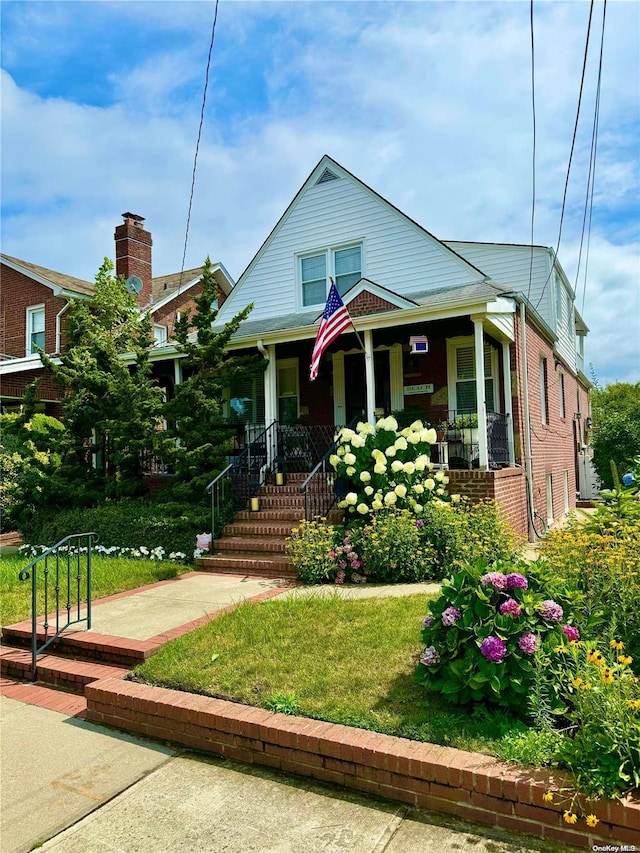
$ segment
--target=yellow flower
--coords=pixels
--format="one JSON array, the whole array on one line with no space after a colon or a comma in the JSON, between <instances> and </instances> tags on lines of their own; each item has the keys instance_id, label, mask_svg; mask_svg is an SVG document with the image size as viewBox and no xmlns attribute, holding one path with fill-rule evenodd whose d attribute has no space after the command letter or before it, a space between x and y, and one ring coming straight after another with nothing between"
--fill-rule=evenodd
<instances>
[{"instance_id":1,"label":"yellow flower","mask_svg":"<svg viewBox=\"0 0 640 853\"><path fill-rule=\"evenodd\" d=\"M572 685L577 688L581 686L583 682L581 678L579 677L575 677L577 678L572 679Z\"/></svg>"},{"instance_id":2,"label":"yellow flower","mask_svg":"<svg viewBox=\"0 0 640 853\"><path fill-rule=\"evenodd\" d=\"M543 800L547 802L553 802L553 796L554 796L553 792L549 790L543 794Z\"/></svg>"},{"instance_id":3,"label":"yellow flower","mask_svg":"<svg viewBox=\"0 0 640 853\"><path fill-rule=\"evenodd\" d=\"M640 699L634 699L632 700L627 700L627 705L632 708L635 709L640 710Z\"/></svg>"},{"instance_id":4,"label":"yellow flower","mask_svg":"<svg viewBox=\"0 0 640 853\"><path fill-rule=\"evenodd\" d=\"M559 653L565 652L566 648L562 643L554 648L554 652Z\"/></svg>"},{"instance_id":5,"label":"yellow flower","mask_svg":"<svg viewBox=\"0 0 640 853\"><path fill-rule=\"evenodd\" d=\"M582 684L581 687L584 690L588 690L592 689L592 685L591 682L586 682Z\"/></svg>"},{"instance_id":6,"label":"yellow flower","mask_svg":"<svg viewBox=\"0 0 640 853\"><path fill-rule=\"evenodd\" d=\"M621 641L613 640L609 643L612 648L620 650L624 648L624 644Z\"/></svg>"},{"instance_id":7,"label":"yellow flower","mask_svg":"<svg viewBox=\"0 0 640 853\"><path fill-rule=\"evenodd\" d=\"M564 822L574 825L577 821L577 815L569 811L565 811L563 815Z\"/></svg>"},{"instance_id":8,"label":"yellow flower","mask_svg":"<svg viewBox=\"0 0 640 853\"><path fill-rule=\"evenodd\" d=\"M618 659L621 664L626 665L630 664L634 658L630 657L632 656L620 655Z\"/></svg>"},{"instance_id":9,"label":"yellow flower","mask_svg":"<svg viewBox=\"0 0 640 853\"><path fill-rule=\"evenodd\" d=\"M599 820L598 819L594 814L590 814L585 818L586 822L589 827L594 827L598 824Z\"/></svg>"},{"instance_id":10,"label":"yellow flower","mask_svg":"<svg viewBox=\"0 0 640 853\"><path fill-rule=\"evenodd\" d=\"M605 669L602 674L602 681L607 684L611 684L614 680L614 678L609 669Z\"/></svg>"}]
</instances>

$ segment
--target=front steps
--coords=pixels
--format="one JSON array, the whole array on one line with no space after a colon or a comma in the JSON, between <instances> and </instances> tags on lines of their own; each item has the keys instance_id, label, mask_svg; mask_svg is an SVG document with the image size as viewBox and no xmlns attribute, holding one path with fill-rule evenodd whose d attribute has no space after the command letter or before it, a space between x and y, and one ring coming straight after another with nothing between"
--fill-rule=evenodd
<instances>
[{"instance_id":1,"label":"front steps","mask_svg":"<svg viewBox=\"0 0 640 853\"><path fill-rule=\"evenodd\" d=\"M307 474L288 474L286 486L263 485L258 494L260 505L259 511L242 511L237 513L232 523L225 528L221 537L214 542L214 554L195 560L199 569L224 574L238 574L271 578L281 578L292 581L296 580L296 572L286 554L286 540L304 516L304 498L299 490Z\"/></svg>"},{"instance_id":2,"label":"front steps","mask_svg":"<svg viewBox=\"0 0 640 853\"><path fill-rule=\"evenodd\" d=\"M125 675L129 669L119 666L75 659L44 653L38 656L36 676L38 684L54 687L83 696L85 686L101 678ZM20 681L30 681L32 661L30 650L6 646L0 648L0 671L3 676Z\"/></svg>"}]
</instances>

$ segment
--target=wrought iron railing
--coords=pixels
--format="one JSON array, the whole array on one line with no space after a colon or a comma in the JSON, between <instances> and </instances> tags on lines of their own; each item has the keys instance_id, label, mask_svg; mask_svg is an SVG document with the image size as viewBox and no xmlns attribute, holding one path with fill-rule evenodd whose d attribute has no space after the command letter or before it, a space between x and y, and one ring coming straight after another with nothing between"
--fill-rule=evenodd
<instances>
[{"instance_id":1,"label":"wrought iron railing","mask_svg":"<svg viewBox=\"0 0 640 853\"><path fill-rule=\"evenodd\" d=\"M264 483L269 472L277 468L277 456L278 444L277 425L275 421L260 432L238 455L234 456L224 470L208 484L206 491L211 497L212 535L214 539L219 537L225 525L230 522L236 512L247 507L251 498L255 496Z\"/></svg>"},{"instance_id":2,"label":"wrought iron railing","mask_svg":"<svg viewBox=\"0 0 640 853\"><path fill-rule=\"evenodd\" d=\"M336 429L333 425L286 425L278 424L277 429L277 454L274 469L283 473L304 473L311 472L323 457L327 449L333 442Z\"/></svg>"},{"instance_id":3,"label":"wrought iron railing","mask_svg":"<svg viewBox=\"0 0 640 853\"><path fill-rule=\"evenodd\" d=\"M425 418L439 433L438 445L432 451L432 460L451 469L473 469L479 466L479 450L478 417L477 413L469 410L453 410L442 407L432 407ZM508 415L489 411L486 417L488 460L490 468L509 465L508 428Z\"/></svg>"},{"instance_id":4,"label":"wrought iron railing","mask_svg":"<svg viewBox=\"0 0 640 853\"><path fill-rule=\"evenodd\" d=\"M493 412L487 412L487 421L488 459L490 466L508 466L510 462L508 432L508 422L509 416L505 414Z\"/></svg>"},{"instance_id":5,"label":"wrought iron railing","mask_svg":"<svg viewBox=\"0 0 640 853\"><path fill-rule=\"evenodd\" d=\"M347 490L340 488L341 484L338 478L336 478L335 471L329 460L331 455L335 453L337 445L336 436L340 429L339 427L329 427L330 443L315 466L304 481L300 489L304 497L305 511L305 520L311 520L316 517L325 517L336 501ZM349 424L349 428L353 427L359 418L355 417Z\"/></svg>"},{"instance_id":6,"label":"wrought iron railing","mask_svg":"<svg viewBox=\"0 0 640 853\"><path fill-rule=\"evenodd\" d=\"M66 628L83 622L87 622L87 629L91 629L91 592L92 546L97 539L96 533L84 533L67 536L35 558L19 574L19 581L31 580L32 648L32 679L35 680L37 668L37 655L42 653ZM38 630L40 626L44 631L44 642L38 645ZM39 602L41 602L44 615L38 625ZM55 611L48 611L55 603Z\"/></svg>"}]
</instances>

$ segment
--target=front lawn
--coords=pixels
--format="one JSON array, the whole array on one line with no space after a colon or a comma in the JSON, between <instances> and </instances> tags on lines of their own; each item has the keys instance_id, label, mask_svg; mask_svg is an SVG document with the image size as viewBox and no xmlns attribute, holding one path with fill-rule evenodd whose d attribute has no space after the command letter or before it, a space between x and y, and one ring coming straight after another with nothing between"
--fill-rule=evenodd
<instances>
[{"instance_id":1,"label":"front lawn","mask_svg":"<svg viewBox=\"0 0 640 853\"><path fill-rule=\"evenodd\" d=\"M401 598L380 598L349 600L336 596L311 596L247 604L170 643L134 672L133 678L151 684L228 699L248 704L426 741L510 757L527 736L527 727L513 716L495 709L470 711L448 705L439 696L430 695L414 681L414 670L421 651L420 630L429 597L422 594Z\"/></svg>"},{"instance_id":2,"label":"front lawn","mask_svg":"<svg viewBox=\"0 0 640 853\"><path fill-rule=\"evenodd\" d=\"M92 595L94 600L111 594L136 588L140 586L175 577L192 568L167 561L154 561L141 559L100 557L96 555L92 559ZM18 581L19 571L31 562L31 558L17 555L0 557L0 625L9 625L29 617L31 610L31 581ZM44 604L43 588L39 586L38 614L42 615Z\"/></svg>"}]
</instances>

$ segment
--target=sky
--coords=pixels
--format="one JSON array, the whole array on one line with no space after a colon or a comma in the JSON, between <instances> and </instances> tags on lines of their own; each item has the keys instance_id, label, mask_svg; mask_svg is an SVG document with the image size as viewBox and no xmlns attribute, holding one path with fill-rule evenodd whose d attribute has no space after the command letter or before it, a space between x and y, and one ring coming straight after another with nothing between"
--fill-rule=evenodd
<instances>
[{"instance_id":1,"label":"sky","mask_svg":"<svg viewBox=\"0 0 640 853\"><path fill-rule=\"evenodd\" d=\"M331 156L440 239L524 243L531 242L532 188L532 127L530 5L526 0L403 0L259 2L220 1L184 268L199 266L206 255L224 264L236 281L323 153ZM154 276L180 270L214 4L208 0L2 0L1 154L2 252L91 281L105 256L114 257L113 231L125 210L143 215L154 239ZM590 155L603 2L595 0L581 111L558 254L577 295L576 305L590 329L584 354L600 384L640 381L640 2L611 0L607 3L594 200L585 279L585 240L578 268ZM556 247L577 103L590 7L586 0L535 0L536 186L533 242Z\"/></svg>"}]
</instances>

